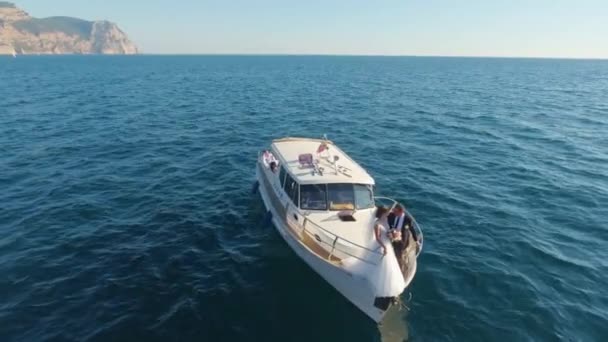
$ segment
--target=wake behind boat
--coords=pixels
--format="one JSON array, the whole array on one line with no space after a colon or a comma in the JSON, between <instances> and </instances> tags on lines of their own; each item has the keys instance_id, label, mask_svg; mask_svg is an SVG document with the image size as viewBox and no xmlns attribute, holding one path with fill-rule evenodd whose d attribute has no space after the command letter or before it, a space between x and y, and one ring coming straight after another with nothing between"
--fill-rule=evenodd
<instances>
[{"instance_id":1,"label":"wake behind boat","mask_svg":"<svg viewBox=\"0 0 608 342\"><path fill-rule=\"evenodd\" d=\"M360 166L331 141L324 139L294 138L285 138L272 141L270 149L259 154L256 170L257 182L260 194L277 230L296 254L351 302L376 322L380 322L389 308L411 282L416 272L417 257L422 248L422 232L413 217L405 210L398 211L403 207L392 199L373 196L375 180Z\"/></svg>"}]
</instances>

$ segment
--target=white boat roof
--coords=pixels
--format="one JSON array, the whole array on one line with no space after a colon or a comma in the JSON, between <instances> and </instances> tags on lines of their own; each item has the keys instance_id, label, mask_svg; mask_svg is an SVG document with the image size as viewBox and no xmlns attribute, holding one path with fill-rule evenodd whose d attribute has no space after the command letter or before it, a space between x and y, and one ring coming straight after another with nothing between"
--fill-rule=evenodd
<instances>
[{"instance_id":1,"label":"white boat roof","mask_svg":"<svg viewBox=\"0 0 608 342\"><path fill-rule=\"evenodd\" d=\"M375 184L374 180L359 164L354 161L336 145L329 140L305 138L288 137L285 138L273 140L271 148L276 157L279 161L299 184L323 184L336 183ZM318 167L323 169L322 175L317 172L313 172L315 168L309 167L302 167L299 160L299 155L312 154L315 164L318 160ZM323 141L327 144L328 150L318 154L317 150ZM339 157L336 163L339 171L336 173L336 166L333 164L334 156Z\"/></svg>"}]
</instances>

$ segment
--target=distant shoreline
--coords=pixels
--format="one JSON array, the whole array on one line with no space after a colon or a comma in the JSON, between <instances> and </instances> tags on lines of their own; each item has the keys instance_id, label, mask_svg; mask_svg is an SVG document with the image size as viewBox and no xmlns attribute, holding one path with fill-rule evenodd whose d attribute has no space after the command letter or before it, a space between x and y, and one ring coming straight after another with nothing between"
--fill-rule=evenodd
<instances>
[{"instance_id":1,"label":"distant shoreline","mask_svg":"<svg viewBox=\"0 0 608 342\"><path fill-rule=\"evenodd\" d=\"M271 54L273 53L247 54L219 53L182 54L146 53L141 53L138 55L153 56L234 56L265 57L372 57L395 58L452 58L456 59L460 58L465 59L535 59L566 60L589 60L608 61L608 57L602 58L567 57L539 57L505 56L452 56L430 55L404 55L360 54Z\"/></svg>"},{"instance_id":2,"label":"distant shoreline","mask_svg":"<svg viewBox=\"0 0 608 342\"><path fill-rule=\"evenodd\" d=\"M509 56L452 56L430 55L391 55L339 54L276 54L270 53L248 54L226 53L140 53L131 55L111 54L22 54L17 54L18 57L23 57L32 56L39 57L43 56L48 57L63 57L70 56L74 57L79 56L86 57L84 56L92 57L96 56L111 57L135 57L139 56L162 57L342 57L365 58L426 58L449 59L509 59L532 60L550 60L595 61L608 61L608 57L604 58L563 57L531 57ZM0 56L13 57L9 54L3 55Z\"/></svg>"}]
</instances>

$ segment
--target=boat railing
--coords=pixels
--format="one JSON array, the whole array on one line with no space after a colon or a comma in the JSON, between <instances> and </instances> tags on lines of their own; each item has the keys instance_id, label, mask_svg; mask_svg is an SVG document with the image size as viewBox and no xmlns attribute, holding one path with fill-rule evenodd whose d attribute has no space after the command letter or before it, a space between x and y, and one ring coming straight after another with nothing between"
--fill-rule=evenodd
<instances>
[{"instance_id":1,"label":"boat railing","mask_svg":"<svg viewBox=\"0 0 608 342\"><path fill-rule=\"evenodd\" d=\"M413 226L416 231L417 235L418 235L420 244L417 246L416 255L417 257L421 253L423 246L423 241L424 241L422 229L413 216L407 209L404 209L406 214L412 221ZM389 209L392 211L399 202L391 198L379 196L375 196L374 199L377 205L382 204L382 202L388 202Z\"/></svg>"},{"instance_id":2,"label":"boat railing","mask_svg":"<svg viewBox=\"0 0 608 342\"><path fill-rule=\"evenodd\" d=\"M361 245L337 235L326 229L304 216L302 223L293 220L289 218L290 223L296 226L300 229L301 239L310 238L312 239L323 248L323 251L315 251L317 255L325 258L330 261L340 261L346 258L352 257L366 263L376 265L381 261L384 255L379 248L375 250Z\"/></svg>"}]
</instances>

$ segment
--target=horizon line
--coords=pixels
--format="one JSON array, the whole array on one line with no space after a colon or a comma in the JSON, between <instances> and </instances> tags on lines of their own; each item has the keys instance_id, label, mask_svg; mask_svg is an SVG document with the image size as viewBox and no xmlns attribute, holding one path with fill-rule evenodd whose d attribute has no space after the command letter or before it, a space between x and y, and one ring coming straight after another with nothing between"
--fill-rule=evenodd
<instances>
[{"instance_id":1,"label":"horizon line","mask_svg":"<svg viewBox=\"0 0 608 342\"><path fill-rule=\"evenodd\" d=\"M570 60L596 60L603 61L608 60L608 57L573 57L551 56L519 56L475 55L432 55L400 54L360 54L338 53L224 53L220 52L216 53L149 53L143 52L136 55L153 56L254 56L264 57L262 56L293 57L303 56L318 57L399 57L422 58L477 58L506 59L547 59Z\"/></svg>"},{"instance_id":2,"label":"horizon line","mask_svg":"<svg viewBox=\"0 0 608 342\"><path fill-rule=\"evenodd\" d=\"M481 59L529 59L552 60L570 60L593 61L608 61L608 57L573 57L551 56L504 56L482 55L423 55L405 54L401 55L397 54L342 54L320 53L220 53L149 53L142 52L135 54L39 54L16 54L21 57L32 56L173 56L177 57L182 56L186 57L189 56L202 56L251 57L370 57L393 58L458 58Z\"/></svg>"}]
</instances>

